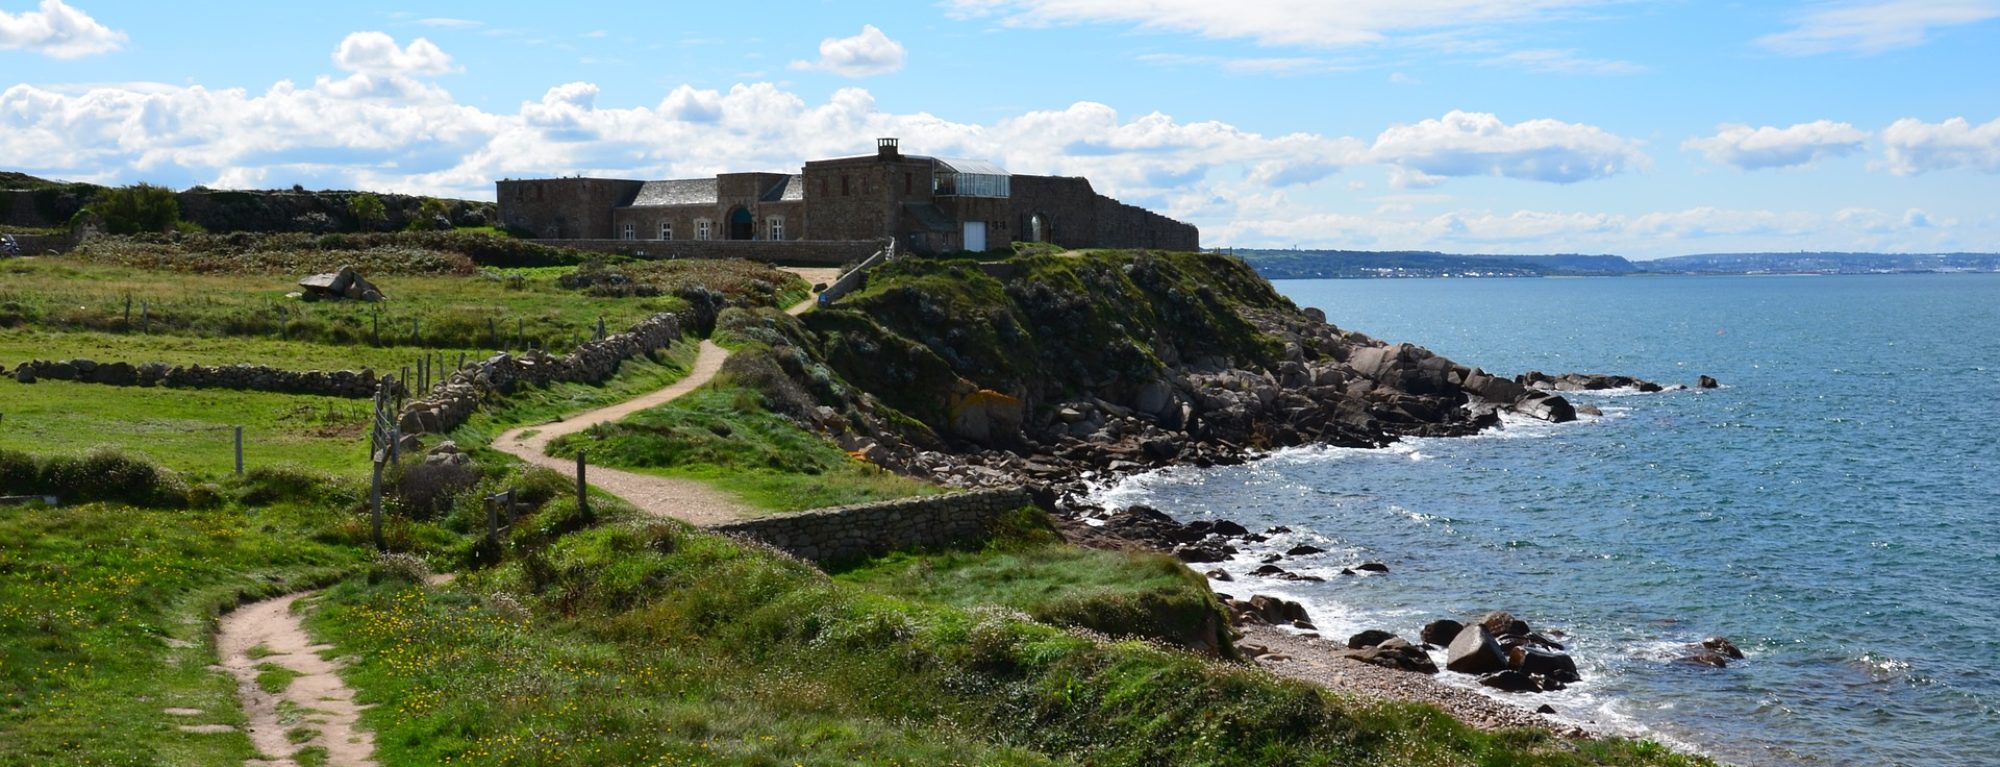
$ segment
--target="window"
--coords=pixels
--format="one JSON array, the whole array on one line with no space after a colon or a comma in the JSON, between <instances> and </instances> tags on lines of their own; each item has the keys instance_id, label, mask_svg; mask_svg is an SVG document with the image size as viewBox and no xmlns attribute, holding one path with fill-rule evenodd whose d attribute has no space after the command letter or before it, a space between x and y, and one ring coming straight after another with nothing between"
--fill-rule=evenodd
<instances>
[{"instance_id":1,"label":"window","mask_svg":"<svg viewBox=\"0 0 2000 767\"><path fill-rule=\"evenodd\" d=\"M627 240L632 240L636 239L635 225L631 223L625 223L622 228L622 239Z\"/></svg>"},{"instance_id":2,"label":"window","mask_svg":"<svg viewBox=\"0 0 2000 767\"><path fill-rule=\"evenodd\" d=\"M661 222L659 226L659 234L658 239L663 240L669 240L673 239L673 227L671 222Z\"/></svg>"},{"instance_id":3,"label":"window","mask_svg":"<svg viewBox=\"0 0 2000 767\"><path fill-rule=\"evenodd\" d=\"M784 221L783 217L773 216L768 218L768 240L776 241L784 239Z\"/></svg>"},{"instance_id":4,"label":"window","mask_svg":"<svg viewBox=\"0 0 2000 767\"><path fill-rule=\"evenodd\" d=\"M706 241L711 239L711 222L705 219L700 219L696 221L695 240Z\"/></svg>"}]
</instances>

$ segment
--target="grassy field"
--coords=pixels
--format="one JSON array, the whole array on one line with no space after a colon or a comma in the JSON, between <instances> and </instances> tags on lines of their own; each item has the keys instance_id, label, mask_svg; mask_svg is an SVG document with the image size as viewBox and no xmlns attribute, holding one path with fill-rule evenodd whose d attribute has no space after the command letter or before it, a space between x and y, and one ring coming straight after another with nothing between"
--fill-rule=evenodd
<instances>
[{"instance_id":1,"label":"grassy field","mask_svg":"<svg viewBox=\"0 0 2000 767\"><path fill-rule=\"evenodd\" d=\"M51 331L24 327L0 329L0 365L12 366L35 359L63 361L77 358L138 363L157 362L173 365L223 365L243 363L292 370L352 370L372 368L379 374L397 374L402 367L417 367L425 354L455 365L461 355L471 361L491 355L493 350L483 348L463 349L429 349L332 344L247 337L205 337L181 335L151 335L85 331Z\"/></svg>"},{"instance_id":2,"label":"grassy field","mask_svg":"<svg viewBox=\"0 0 2000 767\"><path fill-rule=\"evenodd\" d=\"M78 453L99 447L111 447L143 455L169 468L198 475L218 476L234 471L233 426L243 426L247 467L294 465L332 472L361 473L367 462L366 426L371 406L367 401L313 396L234 391L123 387L55 381L22 384L0 379L0 447L37 454Z\"/></svg>"},{"instance_id":3,"label":"grassy field","mask_svg":"<svg viewBox=\"0 0 2000 767\"><path fill-rule=\"evenodd\" d=\"M322 505L237 506L207 511L159 511L97 504L59 509L0 508L0 614L0 765L235 765L256 754L242 733L196 734L178 731L180 724L244 724L233 680L207 669L216 661L212 637L214 616L238 602L329 582L364 560L359 548L322 539L337 515ZM198 709L195 715L169 715L169 709Z\"/></svg>"},{"instance_id":4,"label":"grassy field","mask_svg":"<svg viewBox=\"0 0 2000 767\"><path fill-rule=\"evenodd\" d=\"M550 444L550 454L569 458L586 449L594 463L648 473L705 481L757 508L777 512L802 510L941 492L943 488L882 471L763 408L756 393L741 388L711 385L663 406L644 411L621 421L560 438Z\"/></svg>"}]
</instances>

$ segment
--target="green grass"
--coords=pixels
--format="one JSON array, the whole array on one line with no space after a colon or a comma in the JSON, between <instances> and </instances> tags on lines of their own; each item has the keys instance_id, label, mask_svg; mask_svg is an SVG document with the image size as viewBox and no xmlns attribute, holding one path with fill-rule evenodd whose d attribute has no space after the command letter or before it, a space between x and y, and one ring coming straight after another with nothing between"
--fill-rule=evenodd
<instances>
[{"instance_id":1,"label":"green grass","mask_svg":"<svg viewBox=\"0 0 2000 767\"><path fill-rule=\"evenodd\" d=\"M135 364L158 362L173 365L216 365L251 364L290 370L352 370L372 368L379 374L397 374L405 366L415 368L428 353L436 366L441 359L448 370L463 356L468 361L481 359L493 353L489 348L427 349L349 345L243 337L208 338L182 335L153 335L80 331L49 331L22 327L0 329L0 365L10 367L34 359L64 361L81 358L104 362L120 361Z\"/></svg>"},{"instance_id":2,"label":"green grass","mask_svg":"<svg viewBox=\"0 0 2000 767\"><path fill-rule=\"evenodd\" d=\"M213 620L220 611L243 600L271 596L325 582L363 559L359 549L315 537L339 517L331 511L287 505L205 511L152 511L107 504L56 509L0 507L0 646L0 765L237 765L256 754L241 734L201 735L178 732L182 724L243 724L232 677L214 671ZM187 718L164 713L167 708L197 708L205 714Z\"/></svg>"},{"instance_id":3,"label":"green grass","mask_svg":"<svg viewBox=\"0 0 2000 767\"><path fill-rule=\"evenodd\" d=\"M1233 654L1227 635L1227 616L1202 577L1168 554L1096 550L1053 543L1022 547L993 546L983 550L892 554L837 573L839 581L910 599L969 609L993 605L1017 609L1042 622L1094 630L1110 636L1153 639L1181 646Z\"/></svg>"},{"instance_id":4,"label":"green grass","mask_svg":"<svg viewBox=\"0 0 2000 767\"><path fill-rule=\"evenodd\" d=\"M804 565L673 523L618 523L570 535L516 562L435 591L411 582L349 582L329 592L308 626L360 661L349 669L384 764L737 764L1446 765L1680 765L1704 763L1628 742L1572 743L1541 732L1481 733L1432 708L1362 701L1141 643L1099 641L995 611L896 597L829 579Z\"/></svg>"},{"instance_id":5,"label":"green grass","mask_svg":"<svg viewBox=\"0 0 2000 767\"><path fill-rule=\"evenodd\" d=\"M269 694L279 695L289 688L292 682L303 675L303 673L269 662L257 664L258 673L255 678L255 682L260 689Z\"/></svg>"},{"instance_id":6,"label":"green grass","mask_svg":"<svg viewBox=\"0 0 2000 767\"><path fill-rule=\"evenodd\" d=\"M489 349L525 343L560 352L591 338L600 317L613 333L659 312L677 310L685 304L678 298L597 298L557 286L555 278L563 269L525 270L521 280L508 280L497 270L488 274L374 274L368 276L390 299L383 302L308 302L287 298L301 274L241 272L213 273L170 272L99 263L79 258L37 258L0 261L0 327L30 327L48 331L146 332L151 335L305 341L332 346L390 346L431 349Z\"/></svg>"},{"instance_id":7,"label":"green grass","mask_svg":"<svg viewBox=\"0 0 2000 767\"><path fill-rule=\"evenodd\" d=\"M103 445L146 456L162 466L198 475L217 476L234 472L233 426L245 426L245 460L248 467L292 465L358 474L367 461L366 425L371 405L363 400L253 392L122 387L55 381L22 384L0 379L0 447L38 454L82 453Z\"/></svg>"},{"instance_id":8,"label":"green grass","mask_svg":"<svg viewBox=\"0 0 2000 767\"><path fill-rule=\"evenodd\" d=\"M711 384L663 406L644 411L624 420L560 438L550 444L550 455L573 458L579 450L587 450L593 463L667 476L701 480L732 494L754 507L779 513L942 492L943 488L890 473L849 455L824 439L763 408L758 395L746 389Z\"/></svg>"}]
</instances>

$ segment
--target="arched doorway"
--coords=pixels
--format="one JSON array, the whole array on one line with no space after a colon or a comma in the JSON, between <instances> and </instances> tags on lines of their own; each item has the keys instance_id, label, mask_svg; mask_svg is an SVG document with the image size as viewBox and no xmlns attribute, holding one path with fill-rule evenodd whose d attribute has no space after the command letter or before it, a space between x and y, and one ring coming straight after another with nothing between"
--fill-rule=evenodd
<instances>
[{"instance_id":1,"label":"arched doorway","mask_svg":"<svg viewBox=\"0 0 2000 767\"><path fill-rule=\"evenodd\" d=\"M1029 223L1030 234L1029 239L1033 242L1047 242L1047 223L1045 218L1041 213L1036 213L1031 216Z\"/></svg>"},{"instance_id":2,"label":"arched doorway","mask_svg":"<svg viewBox=\"0 0 2000 767\"><path fill-rule=\"evenodd\" d=\"M735 240L747 240L752 239L754 232L754 215L745 208L739 207L730 212L727 223L728 229L728 239Z\"/></svg>"}]
</instances>

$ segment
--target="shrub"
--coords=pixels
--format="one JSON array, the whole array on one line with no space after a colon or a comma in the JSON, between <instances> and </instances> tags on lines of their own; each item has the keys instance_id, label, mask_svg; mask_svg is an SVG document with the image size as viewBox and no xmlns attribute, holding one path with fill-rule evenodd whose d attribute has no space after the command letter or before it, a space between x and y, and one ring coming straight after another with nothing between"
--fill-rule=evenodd
<instances>
[{"instance_id":1,"label":"shrub","mask_svg":"<svg viewBox=\"0 0 2000 767\"><path fill-rule=\"evenodd\" d=\"M399 466L384 483L390 487L403 512L412 518L429 519L451 508L457 495L475 486L479 478L478 468L470 462L427 461Z\"/></svg>"},{"instance_id":2,"label":"shrub","mask_svg":"<svg viewBox=\"0 0 2000 767\"><path fill-rule=\"evenodd\" d=\"M173 231L179 221L180 211L177 196L167 188L142 183L132 186L106 189L98 194L88 209L101 217L109 233L123 235Z\"/></svg>"},{"instance_id":3,"label":"shrub","mask_svg":"<svg viewBox=\"0 0 2000 767\"><path fill-rule=\"evenodd\" d=\"M431 570L424 560L412 554L396 552L385 552L377 555L368 570L367 576L369 583L378 583L400 581L415 584L424 584L432 574Z\"/></svg>"},{"instance_id":4,"label":"shrub","mask_svg":"<svg viewBox=\"0 0 2000 767\"><path fill-rule=\"evenodd\" d=\"M81 457L59 456L48 459L40 468L39 483L42 492L57 496L64 502L108 501L143 507L165 506L176 507L186 505L187 489L178 477L141 459L112 450L99 450Z\"/></svg>"},{"instance_id":5,"label":"shrub","mask_svg":"<svg viewBox=\"0 0 2000 767\"><path fill-rule=\"evenodd\" d=\"M0 449L0 494L32 494L37 488L38 469L33 458L27 454L19 451Z\"/></svg>"},{"instance_id":6,"label":"shrub","mask_svg":"<svg viewBox=\"0 0 2000 767\"><path fill-rule=\"evenodd\" d=\"M232 481L237 502L246 506L265 506L281 502L312 503L335 497L345 502L354 500L327 476L300 467L277 466L252 467L240 478Z\"/></svg>"}]
</instances>

